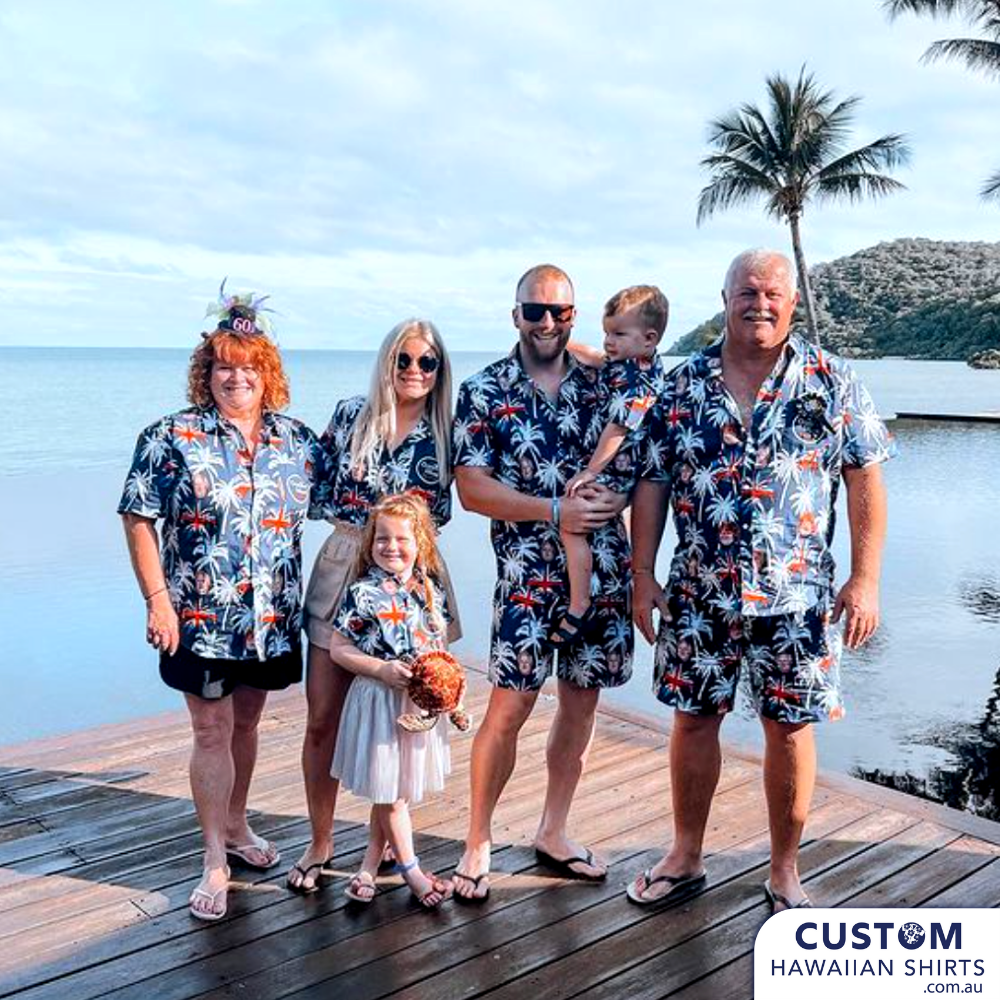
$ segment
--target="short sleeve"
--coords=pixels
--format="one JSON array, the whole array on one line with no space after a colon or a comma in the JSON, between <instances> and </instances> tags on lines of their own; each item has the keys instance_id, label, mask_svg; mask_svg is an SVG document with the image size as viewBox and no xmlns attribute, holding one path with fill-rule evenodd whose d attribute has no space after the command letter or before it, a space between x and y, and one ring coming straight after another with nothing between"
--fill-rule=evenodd
<instances>
[{"instance_id":1,"label":"short sleeve","mask_svg":"<svg viewBox=\"0 0 1000 1000\"><path fill-rule=\"evenodd\" d=\"M380 637L380 630L370 595L372 586L363 579L350 584L344 596L333 623L333 629L341 634L363 652L370 654L375 653Z\"/></svg>"},{"instance_id":2,"label":"short sleeve","mask_svg":"<svg viewBox=\"0 0 1000 1000\"><path fill-rule=\"evenodd\" d=\"M431 506L431 512L432 518L437 528L439 529L449 522L452 516L452 499L451 484L446 487L439 487L435 493L433 502Z\"/></svg>"},{"instance_id":3,"label":"short sleeve","mask_svg":"<svg viewBox=\"0 0 1000 1000\"><path fill-rule=\"evenodd\" d=\"M117 509L119 514L132 514L155 520L166 515L175 485L180 464L174 450L171 432L172 422L168 417L146 428L139 436L130 468L124 484L122 496Z\"/></svg>"},{"instance_id":4,"label":"short sleeve","mask_svg":"<svg viewBox=\"0 0 1000 1000\"><path fill-rule=\"evenodd\" d=\"M608 365L605 380L608 396L607 404L609 419L614 423L631 431L640 427L656 400L653 380L650 373L645 370L633 359Z\"/></svg>"},{"instance_id":5,"label":"short sleeve","mask_svg":"<svg viewBox=\"0 0 1000 1000\"><path fill-rule=\"evenodd\" d=\"M646 431L640 447L639 462L639 477L645 479L670 486L672 477L670 454L670 428L666 419L666 399L660 398L650 409L645 421Z\"/></svg>"},{"instance_id":6,"label":"short sleeve","mask_svg":"<svg viewBox=\"0 0 1000 1000\"><path fill-rule=\"evenodd\" d=\"M308 516L312 519L331 519L337 516L335 500L337 477L344 454L349 448L354 423L363 404L365 397L352 397L338 402L327 426L318 439L316 472L313 481L313 492Z\"/></svg>"},{"instance_id":7,"label":"short sleeve","mask_svg":"<svg viewBox=\"0 0 1000 1000\"><path fill-rule=\"evenodd\" d=\"M459 390L453 427L453 465L460 466L495 469L500 464L489 421L489 408L484 389L478 385L475 378L464 381Z\"/></svg>"},{"instance_id":8,"label":"short sleeve","mask_svg":"<svg viewBox=\"0 0 1000 1000\"><path fill-rule=\"evenodd\" d=\"M896 454L895 443L884 422L879 415L875 404L869 392L851 367L844 365L839 414L843 441L842 460L845 467L859 468L886 461Z\"/></svg>"}]
</instances>

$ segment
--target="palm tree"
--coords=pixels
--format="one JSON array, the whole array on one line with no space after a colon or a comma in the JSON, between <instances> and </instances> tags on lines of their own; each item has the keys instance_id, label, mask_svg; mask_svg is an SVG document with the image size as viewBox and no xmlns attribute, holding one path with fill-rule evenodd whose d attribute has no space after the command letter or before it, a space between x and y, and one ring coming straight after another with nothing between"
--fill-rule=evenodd
<instances>
[{"instance_id":1,"label":"palm tree","mask_svg":"<svg viewBox=\"0 0 1000 1000\"><path fill-rule=\"evenodd\" d=\"M987 77L1000 78L1000 0L884 0L884 7L893 19L905 13L930 16L934 18L958 15L980 31L986 37L945 39L934 42L923 55L923 61L928 62L940 59L951 59L963 62L971 70L984 73ZM1000 199L1000 171L986 179L981 192L983 199Z\"/></svg>"},{"instance_id":2,"label":"palm tree","mask_svg":"<svg viewBox=\"0 0 1000 1000\"><path fill-rule=\"evenodd\" d=\"M698 224L718 211L765 197L767 213L789 224L809 333L818 342L815 306L801 243L800 222L805 205L811 200L845 199L852 202L882 196L904 188L901 183L881 172L907 162L910 150L903 135L889 134L855 150L843 151L860 97L854 95L838 102L830 91L821 91L813 78L803 67L795 84L778 74L766 79L769 107L764 111L748 103L709 124L709 143L717 150L700 162L713 179L699 194L697 213Z\"/></svg>"}]
</instances>

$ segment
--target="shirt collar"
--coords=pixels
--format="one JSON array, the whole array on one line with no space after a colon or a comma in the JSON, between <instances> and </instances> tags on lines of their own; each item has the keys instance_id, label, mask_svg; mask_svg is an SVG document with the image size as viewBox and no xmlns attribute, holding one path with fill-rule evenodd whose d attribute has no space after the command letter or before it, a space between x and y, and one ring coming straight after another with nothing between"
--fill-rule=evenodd
<instances>
[{"instance_id":1,"label":"shirt collar","mask_svg":"<svg viewBox=\"0 0 1000 1000\"><path fill-rule=\"evenodd\" d=\"M509 353L505 372L507 385L512 388L516 385L524 385L530 388L537 388L537 384L525 370L521 356L520 343L516 343ZM581 368L581 364L571 352L564 350L563 354L566 360L566 369L560 383L561 386Z\"/></svg>"},{"instance_id":2,"label":"shirt collar","mask_svg":"<svg viewBox=\"0 0 1000 1000\"><path fill-rule=\"evenodd\" d=\"M721 356L725 335L700 351L695 360L701 373L721 377L722 360ZM778 371L783 365L789 363L794 357L805 358L811 346L797 334L791 333L785 341L782 353L775 365L774 372Z\"/></svg>"},{"instance_id":3,"label":"shirt collar","mask_svg":"<svg viewBox=\"0 0 1000 1000\"><path fill-rule=\"evenodd\" d=\"M423 576L418 566L414 566L409 579L404 582L397 574L390 573L377 565L373 563L370 568L369 575L379 583L385 580L390 579L394 581L400 589L409 591L418 589L423 580Z\"/></svg>"},{"instance_id":4,"label":"shirt collar","mask_svg":"<svg viewBox=\"0 0 1000 1000\"><path fill-rule=\"evenodd\" d=\"M240 433L236 425L226 418L213 402L204 407L200 408L203 420L207 429L219 428L227 432L236 434ZM275 411L263 410L261 416L261 439L273 436L277 429L278 415Z\"/></svg>"}]
</instances>

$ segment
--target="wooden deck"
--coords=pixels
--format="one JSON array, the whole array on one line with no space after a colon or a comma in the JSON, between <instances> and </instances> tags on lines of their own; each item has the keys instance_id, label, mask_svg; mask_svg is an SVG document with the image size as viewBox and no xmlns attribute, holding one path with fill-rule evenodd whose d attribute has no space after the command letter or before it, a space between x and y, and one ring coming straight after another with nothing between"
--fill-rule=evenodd
<instances>
[{"instance_id":1,"label":"wooden deck","mask_svg":"<svg viewBox=\"0 0 1000 1000\"><path fill-rule=\"evenodd\" d=\"M267 876L240 871L227 920L214 926L195 923L187 913L187 897L200 869L199 842L187 782L188 732L185 715L173 714L0 750L0 996L178 1000L195 997L437 998L606 997L749 998L754 935L767 914L761 891L768 849L758 761L728 752L709 832L710 891L675 908L651 912L628 904L621 889L633 872L655 861L668 830L668 776L660 724L605 712L573 815L574 832L613 861L610 879L600 886L563 881L536 867L530 845L543 787L545 735L555 703L546 695L523 733L517 771L498 811L492 896L486 905L446 904L438 913L422 913L393 877L372 906L358 911L344 904L342 876L314 897L300 898L284 890L285 863ZM836 906L999 906L1000 902L1000 826L843 778L830 778L820 783L801 856L808 889L819 903ZM275 698L267 708L252 803L261 810L255 828L278 842L289 865L305 842L307 828L298 757L305 708L296 693ZM456 734L453 743L455 770L448 792L414 809L424 865L447 873L458 858L466 819L467 765L471 740ZM364 804L344 795L338 814L335 869L343 875L358 865L364 844ZM476 682L472 708L481 714L486 685Z\"/></svg>"}]
</instances>

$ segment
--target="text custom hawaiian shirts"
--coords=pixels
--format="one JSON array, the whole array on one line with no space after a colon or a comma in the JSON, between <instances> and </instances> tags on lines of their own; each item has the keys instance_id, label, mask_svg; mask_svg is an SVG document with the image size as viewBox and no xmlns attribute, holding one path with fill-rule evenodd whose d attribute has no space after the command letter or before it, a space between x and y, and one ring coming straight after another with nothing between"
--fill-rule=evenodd
<instances>
[{"instance_id":1,"label":"text custom hawaiian shirts","mask_svg":"<svg viewBox=\"0 0 1000 1000\"><path fill-rule=\"evenodd\" d=\"M433 608L428 601L424 578L416 569L406 584L375 565L366 574L349 586L335 619L334 628L350 640L363 653L391 660L429 650L446 648L446 626L450 616L443 590L432 579L429 584L433 595Z\"/></svg>"},{"instance_id":2,"label":"text custom hawaiian shirts","mask_svg":"<svg viewBox=\"0 0 1000 1000\"><path fill-rule=\"evenodd\" d=\"M265 413L260 441L253 456L246 448L241 432L213 408L194 407L161 419L140 434L118 512L162 520L161 556L171 598L181 621L181 644L202 657L232 659L271 659L298 646L301 621L301 531L309 504L314 464L320 451L314 433L297 421L277 413Z\"/></svg>"},{"instance_id":3,"label":"text custom hawaiian shirts","mask_svg":"<svg viewBox=\"0 0 1000 1000\"><path fill-rule=\"evenodd\" d=\"M696 354L665 377L665 392L649 417L644 477L669 485L679 543L672 562L668 591L682 590L688 599L728 615L760 616L797 612L829 600L834 584L834 563L830 550L834 528L836 498L843 467L861 467L888 459L895 448L867 390L847 363L794 336L758 393L749 433L742 427L737 406L722 378L721 341Z\"/></svg>"},{"instance_id":4,"label":"text custom hawaiian shirts","mask_svg":"<svg viewBox=\"0 0 1000 1000\"><path fill-rule=\"evenodd\" d=\"M603 413L598 385L598 371L570 359L556 399L552 400L524 373L517 351L462 382L456 405L454 457L455 465L490 468L498 481L530 496L560 497L568 480L585 466L601 432ZM552 592L564 590L565 563L557 531L551 523L491 521L491 537L498 564L498 582L507 600L540 606L550 603ZM598 611L603 601L617 601L629 578L629 547L619 516L591 535L595 570L599 583Z\"/></svg>"},{"instance_id":5,"label":"text custom hawaiian shirts","mask_svg":"<svg viewBox=\"0 0 1000 1000\"><path fill-rule=\"evenodd\" d=\"M352 434L365 397L359 396L339 402L320 440L324 453L324 477L317 477L310 516L337 519L360 526L366 522L370 508L384 496L406 492L416 492L427 502L436 525L439 529L451 519L451 490L441 484L435 443L430 422L425 416L393 452L384 446L376 460L356 477L351 467L350 448Z\"/></svg>"}]
</instances>

